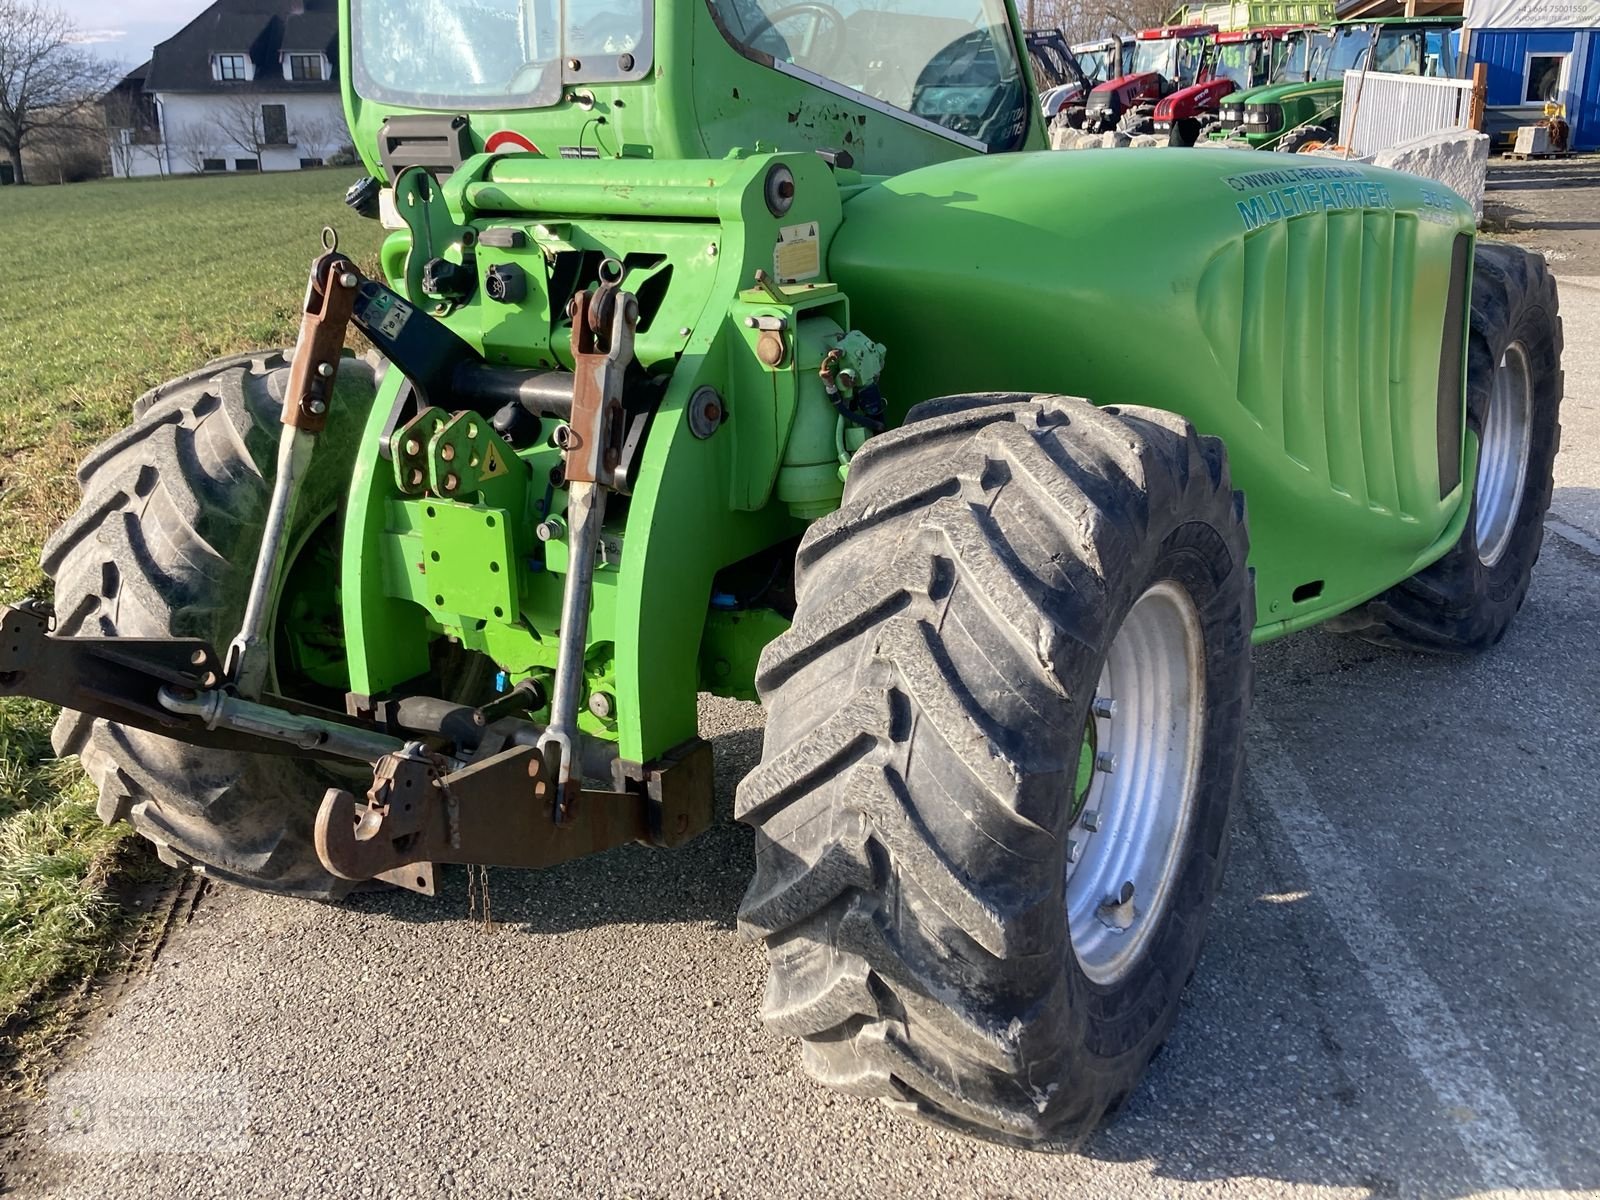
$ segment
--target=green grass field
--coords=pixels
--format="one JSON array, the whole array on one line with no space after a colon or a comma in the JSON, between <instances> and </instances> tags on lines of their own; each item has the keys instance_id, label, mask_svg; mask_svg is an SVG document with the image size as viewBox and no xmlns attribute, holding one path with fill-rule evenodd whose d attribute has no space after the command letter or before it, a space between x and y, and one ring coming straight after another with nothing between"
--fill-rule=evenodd
<instances>
[{"instance_id":1,"label":"green grass field","mask_svg":"<svg viewBox=\"0 0 1600 1200\"><path fill-rule=\"evenodd\" d=\"M37 560L42 541L77 503L76 464L93 445L126 425L138 394L215 356L244 349L292 344L309 263L320 251L320 229L334 224L347 254L370 265L383 231L345 209L340 197L358 172L346 169L263 175L0 189L0 257L13 281L0 292L0 601L49 593ZM106 829L95 816L95 796L74 763L52 759L48 735L55 713L40 703L0 700L0 1025L15 1021L40 997L94 969L126 922L113 898L115 875L126 855L125 827Z\"/></svg>"}]
</instances>

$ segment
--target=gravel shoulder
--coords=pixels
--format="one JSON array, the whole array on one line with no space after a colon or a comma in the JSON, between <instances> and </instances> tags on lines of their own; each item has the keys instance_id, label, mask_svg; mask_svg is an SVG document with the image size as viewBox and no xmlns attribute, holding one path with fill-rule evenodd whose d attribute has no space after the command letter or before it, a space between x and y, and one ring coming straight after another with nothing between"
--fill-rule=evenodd
<instances>
[{"instance_id":1,"label":"gravel shoulder","mask_svg":"<svg viewBox=\"0 0 1600 1200\"><path fill-rule=\"evenodd\" d=\"M1541 252L1560 275L1600 276L1600 155L1588 154L1568 158L1519 161L1503 157L1491 158L1486 188L1484 229L1488 236L1513 241Z\"/></svg>"}]
</instances>

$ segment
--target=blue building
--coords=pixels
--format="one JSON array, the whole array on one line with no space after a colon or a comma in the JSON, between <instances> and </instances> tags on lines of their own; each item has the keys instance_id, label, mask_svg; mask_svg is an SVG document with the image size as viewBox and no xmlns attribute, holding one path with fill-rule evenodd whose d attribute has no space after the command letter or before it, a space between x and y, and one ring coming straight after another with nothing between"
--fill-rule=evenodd
<instances>
[{"instance_id":1,"label":"blue building","mask_svg":"<svg viewBox=\"0 0 1600 1200\"><path fill-rule=\"evenodd\" d=\"M1472 62L1484 63L1487 69L1486 128L1499 146L1503 134L1541 118L1545 102L1563 103L1571 130L1571 146L1575 149L1600 149L1600 0L1468 0L1464 8L1466 52Z\"/></svg>"}]
</instances>

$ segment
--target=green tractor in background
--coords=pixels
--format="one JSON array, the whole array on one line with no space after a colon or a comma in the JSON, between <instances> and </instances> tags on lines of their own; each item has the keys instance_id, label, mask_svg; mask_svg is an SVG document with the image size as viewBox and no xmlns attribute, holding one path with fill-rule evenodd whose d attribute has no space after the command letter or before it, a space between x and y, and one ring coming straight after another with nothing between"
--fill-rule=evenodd
<instances>
[{"instance_id":1,"label":"green tractor in background","mask_svg":"<svg viewBox=\"0 0 1600 1200\"><path fill-rule=\"evenodd\" d=\"M1271 77L1264 83L1242 89L1222 99L1218 115L1202 132L1209 142L1225 144L1222 140L1233 134L1239 148L1259 148L1260 140L1252 141L1250 130L1243 127L1246 102L1252 97L1268 93L1287 85L1302 84L1316 79L1325 66L1331 32L1315 25L1292 30L1283 40L1281 57L1273 64Z\"/></svg>"},{"instance_id":2,"label":"green tractor in background","mask_svg":"<svg viewBox=\"0 0 1600 1200\"><path fill-rule=\"evenodd\" d=\"M1455 47L1452 34L1462 26L1460 17L1395 17L1336 22L1323 45L1317 45L1306 73L1229 97L1221 109L1221 121L1210 137L1236 142L1253 149L1274 149L1289 153L1338 140L1345 71L1367 69L1376 72L1449 78L1455 74Z\"/></svg>"},{"instance_id":3,"label":"green tractor in background","mask_svg":"<svg viewBox=\"0 0 1600 1200\"><path fill-rule=\"evenodd\" d=\"M763 762L738 787L736 816L756 828L755 871L739 923L768 946L767 1024L802 1041L806 1068L824 1082L959 1129L1022 1144L1074 1145L1131 1092L1174 1021L1223 871L1243 760L1253 644L1324 623L1402 648L1475 652L1498 641L1526 594L1549 498L1562 382L1556 289L1541 260L1512 247L1477 246L1468 206L1428 180L1333 161L1263 174L1252 155L1049 154L1014 7L764 0L639 0L598 11L535 0L342 0L339 69L350 127L371 176L350 199L394 226L373 278L326 241L312 267L296 349L221 360L144 395L129 427L82 463L83 505L46 545L55 598L5 609L0 688L62 704L55 744L95 778L106 820L128 820L171 861L250 888L329 899L372 879L431 893L438 864L542 866L626 842L676 845L711 821L710 747L697 735L697 693L760 698L768 716ZM341 349L352 325L378 352L360 360Z\"/></svg>"}]
</instances>

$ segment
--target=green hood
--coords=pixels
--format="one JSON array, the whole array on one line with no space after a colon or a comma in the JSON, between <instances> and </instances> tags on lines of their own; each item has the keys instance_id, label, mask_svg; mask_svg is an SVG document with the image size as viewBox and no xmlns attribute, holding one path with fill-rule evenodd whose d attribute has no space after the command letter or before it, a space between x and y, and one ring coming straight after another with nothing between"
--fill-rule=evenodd
<instances>
[{"instance_id":1,"label":"green hood","mask_svg":"<svg viewBox=\"0 0 1600 1200\"><path fill-rule=\"evenodd\" d=\"M1342 80L1322 80L1269 84L1233 94L1226 98L1225 103L1232 105L1258 105L1284 102L1289 100L1327 96L1329 102L1337 98L1342 88Z\"/></svg>"}]
</instances>

